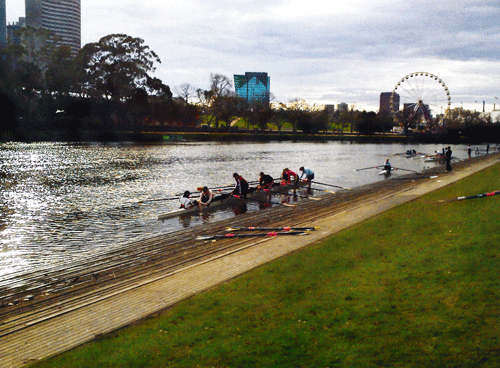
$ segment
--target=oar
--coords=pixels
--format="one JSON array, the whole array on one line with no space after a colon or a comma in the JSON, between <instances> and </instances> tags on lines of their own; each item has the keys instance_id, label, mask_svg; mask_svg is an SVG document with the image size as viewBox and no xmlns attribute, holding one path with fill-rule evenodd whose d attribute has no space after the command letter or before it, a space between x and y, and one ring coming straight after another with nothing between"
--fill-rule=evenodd
<instances>
[{"instance_id":1,"label":"oar","mask_svg":"<svg viewBox=\"0 0 500 368\"><path fill-rule=\"evenodd\" d=\"M357 171L361 171L371 169L376 169L381 167L383 166L378 165L380 166L368 167L354 170Z\"/></svg>"},{"instance_id":2,"label":"oar","mask_svg":"<svg viewBox=\"0 0 500 368\"><path fill-rule=\"evenodd\" d=\"M406 171L410 172L419 173L418 171L406 169L394 167L394 168L391 169L391 171L394 170L399 170Z\"/></svg>"},{"instance_id":3,"label":"oar","mask_svg":"<svg viewBox=\"0 0 500 368\"><path fill-rule=\"evenodd\" d=\"M449 202L463 200L488 197L494 196L500 194L500 190L492 192L479 194L467 196L463 196L448 200L441 200L438 202Z\"/></svg>"},{"instance_id":4,"label":"oar","mask_svg":"<svg viewBox=\"0 0 500 368\"><path fill-rule=\"evenodd\" d=\"M242 234L236 234L232 233L226 234L221 234L205 236L198 236L195 240L208 240L215 239L232 238L255 237L268 237L284 235L308 235L308 232L300 231L288 231L284 232L272 232L264 233Z\"/></svg>"},{"instance_id":5,"label":"oar","mask_svg":"<svg viewBox=\"0 0 500 368\"><path fill-rule=\"evenodd\" d=\"M318 227L240 227L238 228L227 228L226 231L300 231L313 231L319 229Z\"/></svg>"},{"instance_id":6,"label":"oar","mask_svg":"<svg viewBox=\"0 0 500 368\"><path fill-rule=\"evenodd\" d=\"M245 198L241 196L237 195L232 196L235 198L239 198L243 199L256 201L259 202L273 204L277 205L281 205L290 207L294 207L297 205L292 204L282 203L270 201L258 199L256 198Z\"/></svg>"},{"instance_id":7,"label":"oar","mask_svg":"<svg viewBox=\"0 0 500 368\"><path fill-rule=\"evenodd\" d=\"M142 200L134 202L135 203L144 203L151 202L164 201L175 200L179 200L179 197L170 197L166 198L153 199L147 200Z\"/></svg>"},{"instance_id":8,"label":"oar","mask_svg":"<svg viewBox=\"0 0 500 368\"><path fill-rule=\"evenodd\" d=\"M295 197L308 199L315 200L321 200L321 198L318 198L307 196L298 195L294 193L295 194L285 193L276 191L268 190L270 189L265 189L262 191L276 194L280 194L284 195L293 196Z\"/></svg>"},{"instance_id":9,"label":"oar","mask_svg":"<svg viewBox=\"0 0 500 368\"><path fill-rule=\"evenodd\" d=\"M312 183L326 186L342 189L348 190L350 189L346 188L339 186L325 183L314 181L310 182Z\"/></svg>"}]
</instances>

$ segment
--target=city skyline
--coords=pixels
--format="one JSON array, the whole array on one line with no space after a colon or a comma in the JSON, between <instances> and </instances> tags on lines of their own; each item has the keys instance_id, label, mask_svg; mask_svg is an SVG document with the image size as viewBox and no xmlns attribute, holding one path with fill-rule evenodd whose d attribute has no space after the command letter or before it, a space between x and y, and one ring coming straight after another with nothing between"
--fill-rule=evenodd
<instances>
[{"instance_id":1,"label":"city skyline","mask_svg":"<svg viewBox=\"0 0 500 368\"><path fill-rule=\"evenodd\" d=\"M241 0L233 2L186 0L182 2L153 0L146 3L130 0L115 2L84 0L82 4L82 46L112 33L122 33L141 38L158 54L162 61L154 75L173 88L188 83L197 88L209 89L209 78L211 73L223 74L229 77L243 70L265 70L274 77L271 92L275 97L275 102L287 102L295 98L302 99L312 103L335 104L342 102L361 110L378 111L380 93L392 91L399 79L412 72L423 71L436 74L445 81L451 94L452 108L461 107L481 111L485 100L486 111L491 111L494 103L499 109L500 53L496 46L500 35L497 19L500 14L498 1L459 0L454 2L421 0L409 2L389 0L377 3L361 0L355 0L349 3L323 0L312 0L306 4L295 0L274 0L263 3ZM7 1L7 22L12 23L24 15L24 1L20 4Z\"/></svg>"},{"instance_id":2,"label":"city skyline","mask_svg":"<svg viewBox=\"0 0 500 368\"><path fill-rule=\"evenodd\" d=\"M81 23L80 0L65 0L61 1L47 0L25 0L26 8L26 25L29 27L49 29L61 38L61 43L70 47L72 56L77 55L81 47Z\"/></svg>"}]
</instances>

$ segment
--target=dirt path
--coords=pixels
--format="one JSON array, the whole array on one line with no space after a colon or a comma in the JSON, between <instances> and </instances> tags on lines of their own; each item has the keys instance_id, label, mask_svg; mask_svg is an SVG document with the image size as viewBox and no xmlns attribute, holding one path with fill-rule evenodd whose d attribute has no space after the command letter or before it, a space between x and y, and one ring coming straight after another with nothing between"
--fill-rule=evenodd
<instances>
[{"instance_id":1,"label":"dirt path","mask_svg":"<svg viewBox=\"0 0 500 368\"><path fill-rule=\"evenodd\" d=\"M50 277L57 279L52 285L59 286L56 292L47 290L42 287L28 291L19 289L14 296L15 302L0 308L0 367L19 367L33 361L60 353L168 307L192 295L208 289L261 265L288 254L403 203L407 202L498 163L499 155L495 154L456 164L452 174L439 169L412 176L398 177L368 186L322 196L320 201L304 200L295 207L280 206L196 229L149 239L131 245L118 254L108 254L97 257L82 265L67 265L51 271ZM195 240L196 235L221 233L228 226L291 226L316 226L320 229L306 236L294 236L266 238L225 239L216 242ZM46 277L46 274L32 276L34 281Z\"/></svg>"}]
</instances>

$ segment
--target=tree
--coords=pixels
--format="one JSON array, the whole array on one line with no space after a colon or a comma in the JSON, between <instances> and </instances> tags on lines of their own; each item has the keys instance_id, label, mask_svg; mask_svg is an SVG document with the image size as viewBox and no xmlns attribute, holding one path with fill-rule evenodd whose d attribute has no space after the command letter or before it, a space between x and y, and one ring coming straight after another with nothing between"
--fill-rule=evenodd
<instances>
[{"instance_id":1,"label":"tree","mask_svg":"<svg viewBox=\"0 0 500 368\"><path fill-rule=\"evenodd\" d=\"M192 86L188 83L186 83L176 88L176 92L179 98L181 98L187 103L189 103L189 98L195 95L196 95L197 90Z\"/></svg>"},{"instance_id":2,"label":"tree","mask_svg":"<svg viewBox=\"0 0 500 368\"><path fill-rule=\"evenodd\" d=\"M242 115L243 108L247 101L237 96L219 96L213 99L210 109L211 113L215 117L216 127L218 128L220 121L225 121L228 130L233 117L240 115Z\"/></svg>"},{"instance_id":3,"label":"tree","mask_svg":"<svg viewBox=\"0 0 500 368\"><path fill-rule=\"evenodd\" d=\"M155 71L154 62L161 63L157 54L144 44L144 40L140 38L136 38L123 34L112 34L102 38L96 43L91 43L84 46L80 52L80 56L83 67L86 73L85 87L88 93L99 98L104 96L115 101L120 101L133 95L137 88L146 88L149 77L148 73Z\"/></svg>"},{"instance_id":4,"label":"tree","mask_svg":"<svg viewBox=\"0 0 500 368\"><path fill-rule=\"evenodd\" d=\"M71 51L70 47L65 45L58 48L54 53L51 58L49 65L45 74L46 84L47 90L52 93L57 93L61 95L67 95L71 92L75 91L77 87L77 77L79 73L76 69L74 60L71 56Z\"/></svg>"},{"instance_id":5,"label":"tree","mask_svg":"<svg viewBox=\"0 0 500 368\"><path fill-rule=\"evenodd\" d=\"M247 119L251 122L258 126L263 133L268 126L269 122L273 119L274 115L274 111L267 102L261 101L256 101L247 107Z\"/></svg>"},{"instance_id":6,"label":"tree","mask_svg":"<svg viewBox=\"0 0 500 368\"><path fill-rule=\"evenodd\" d=\"M216 98L222 96L227 96L231 94L232 83L229 78L221 74L211 74L211 86L210 90L212 98Z\"/></svg>"},{"instance_id":7,"label":"tree","mask_svg":"<svg viewBox=\"0 0 500 368\"><path fill-rule=\"evenodd\" d=\"M289 104L285 105L285 109L284 112L287 119L292 125L293 133L297 132L298 125L304 118L304 111L307 106L304 100L294 99Z\"/></svg>"}]
</instances>

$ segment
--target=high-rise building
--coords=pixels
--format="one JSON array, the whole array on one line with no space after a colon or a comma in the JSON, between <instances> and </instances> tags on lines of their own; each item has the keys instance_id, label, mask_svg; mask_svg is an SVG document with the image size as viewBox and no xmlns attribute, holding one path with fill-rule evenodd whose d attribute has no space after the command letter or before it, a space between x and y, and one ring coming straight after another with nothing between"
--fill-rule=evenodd
<instances>
[{"instance_id":1,"label":"high-rise building","mask_svg":"<svg viewBox=\"0 0 500 368\"><path fill-rule=\"evenodd\" d=\"M392 98L392 107L391 104L391 100L392 92L384 92L380 94L380 99L379 114L390 114L393 112L399 111L400 97L397 93L394 93L394 95Z\"/></svg>"},{"instance_id":2,"label":"high-rise building","mask_svg":"<svg viewBox=\"0 0 500 368\"><path fill-rule=\"evenodd\" d=\"M27 27L44 28L52 31L62 39L62 44L70 46L73 57L77 54L81 47L81 5L80 0L26 0L25 4L26 8L26 23Z\"/></svg>"},{"instance_id":3,"label":"high-rise building","mask_svg":"<svg viewBox=\"0 0 500 368\"><path fill-rule=\"evenodd\" d=\"M7 33L6 12L6 0L0 0L0 48L4 48L7 44Z\"/></svg>"},{"instance_id":4,"label":"high-rise building","mask_svg":"<svg viewBox=\"0 0 500 368\"><path fill-rule=\"evenodd\" d=\"M245 75L234 75L234 81L236 94L250 102L254 102L259 101L269 104L270 98L270 78L267 73L246 72Z\"/></svg>"}]
</instances>

